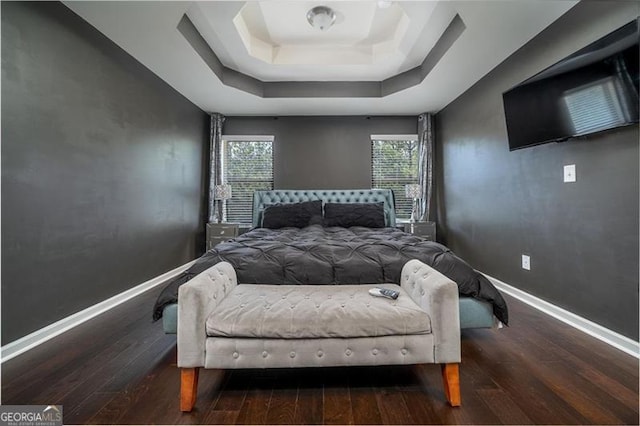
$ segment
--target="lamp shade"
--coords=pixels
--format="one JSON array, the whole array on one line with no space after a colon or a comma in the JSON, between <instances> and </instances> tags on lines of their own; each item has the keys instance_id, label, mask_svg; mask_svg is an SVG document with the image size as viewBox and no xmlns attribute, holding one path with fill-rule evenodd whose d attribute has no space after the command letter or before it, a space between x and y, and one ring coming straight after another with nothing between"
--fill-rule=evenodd
<instances>
[{"instance_id":1,"label":"lamp shade","mask_svg":"<svg viewBox=\"0 0 640 426\"><path fill-rule=\"evenodd\" d=\"M407 198L416 199L421 199L422 197L422 186L418 184L408 184L406 185L405 186L405 195Z\"/></svg>"},{"instance_id":2,"label":"lamp shade","mask_svg":"<svg viewBox=\"0 0 640 426\"><path fill-rule=\"evenodd\" d=\"M214 199L219 200L226 200L232 198L232 194L231 185L224 184L222 185L215 185L214 192Z\"/></svg>"}]
</instances>

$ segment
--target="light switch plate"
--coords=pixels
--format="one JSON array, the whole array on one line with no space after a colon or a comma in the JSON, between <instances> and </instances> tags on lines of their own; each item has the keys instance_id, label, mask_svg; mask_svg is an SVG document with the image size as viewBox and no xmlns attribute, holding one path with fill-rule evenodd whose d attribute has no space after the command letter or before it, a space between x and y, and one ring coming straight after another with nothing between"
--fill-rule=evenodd
<instances>
[{"instance_id":1,"label":"light switch plate","mask_svg":"<svg viewBox=\"0 0 640 426\"><path fill-rule=\"evenodd\" d=\"M564 168L564 182L576 182L576 168L575 164L570 164L572 165L565 165Z\"/></svg>"},{"instance_id":2,"label":"light switch plate","mask_svg":"<svg viewBox=\"0 0 640 426\"><path fill-rule=\"evenodd\" d=\"M530 270L530 256L522 254L522 268L526 270Z\"/></svg>"}]
</instances>

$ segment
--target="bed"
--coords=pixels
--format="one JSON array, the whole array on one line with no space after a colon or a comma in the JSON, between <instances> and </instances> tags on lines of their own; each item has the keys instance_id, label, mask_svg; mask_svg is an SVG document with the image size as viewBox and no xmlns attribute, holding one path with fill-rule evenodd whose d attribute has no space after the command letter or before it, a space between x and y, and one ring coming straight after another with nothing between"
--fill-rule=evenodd
<instances>
[{"instance_id":1,"label":"bed","mask_svg":"<svg viewBox=\"0 0 640 426\"><path fill-rule=\"evenodd\" d=\"M179 286L210 267L222 261L228 262L235 268L240 284L366 284L399 283L402 267L411 259L421 260L457 283L460 297L460 328L489 328L501 324L508 325L508 311L505 301L488 279L474 269L443 245L406 233L395 227L394 197L391 190L367 190L288 190L256 191L253 201L253 228L235 239L219 244L199 258L194 265L174 279L163 289L154 306L153 315L154 321L162 318L165 332L175 333L177 326L177 294Z\"/></svg>"}]
</instances>

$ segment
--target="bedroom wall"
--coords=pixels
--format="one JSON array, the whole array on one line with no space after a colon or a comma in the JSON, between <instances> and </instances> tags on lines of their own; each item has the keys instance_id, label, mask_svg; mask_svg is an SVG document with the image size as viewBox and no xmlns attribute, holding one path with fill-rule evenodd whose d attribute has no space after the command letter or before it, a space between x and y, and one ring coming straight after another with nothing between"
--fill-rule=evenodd
<instances>
[{"instance_id":1,"label":"bedroom wall","mask_svg":"<svg viewBox=\"0 0 640 426\"><path fill-rule=\"evenodd\" d=\"M2 345L7 343L192 260L196 255L196 246L204 220L203 187L209 117L59 2L2 2L2 105ZM152 320L150 305L147 320Z\"/></svg>"},{"instance_id":2,"label":"bedroom wall","mask_svg":"<svg viewBox=\"0 0 640 426\"><path fill-rule=\"evenodd\" d=\"M417 134L417 116L329 116L243 117L227 117L222 133L229 135L274 135L274 185L276 189L330 189L371 188L371 134Z\"/></svg>"},{"instance_id":3,"label":"bedroom wall","mask_svg":"<svg viewBox=\"0 0 640 426\"><path fill-rule=\"evenodd\" d=\"M509 152L501 93L525 79L637 17L640 12L638 2L581 2L437 115L438 194L440 235L446 244L476 268L505 282L638 341L639 183L639 138L638 125L589 136L571 142L550 144ZM563 183L563 166L567 164L576 164L577 183ZM521 254L531 255L531 271L521 270ZM513 317L511 325L517 327L518 317Z\"/></svg>"}]
</instances>

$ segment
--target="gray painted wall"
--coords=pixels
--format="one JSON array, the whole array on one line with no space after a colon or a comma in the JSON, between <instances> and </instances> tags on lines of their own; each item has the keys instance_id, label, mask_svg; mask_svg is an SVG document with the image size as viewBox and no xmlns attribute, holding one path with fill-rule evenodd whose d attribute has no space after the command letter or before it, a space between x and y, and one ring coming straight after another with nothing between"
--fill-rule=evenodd
<instances>
[{"instance_id":1,"label":"gray painted wall","mask_svg":"<svg viewBox=\"0 0 640 426\"><path fill-rule=\"evenodd\" d=\"M640 11L638 2L603 2L582 2L516 53L437 115L437 131L439 230L444 242L476 268L514 286L636 340L638 336L639 190L639 170L638 127L634 126L582 138L573 142L543 145L509 153L501 93L573 52L637 17ZM567 164L577 164L577 183L562 183L563 167ZM521 254L531 255L531 272L520 269ZM517 328L518 320L515 316L511 325Z\"/></svg>"},{"instance_id":2,"label":"gray painted wall","mask_svg":"<svg viewBox=\"0 0 640 426\"><path fill-rule=\"evenodd\" d=\"M2 2L2 345L187 262L196 256L196 242L204 221L203 189L208 119L206 115L60 3Z\"/></svg>"},{"instance_id":3,"label":"gray painted wall","mask_svg":"<svg viewBox=\"0 0 640 426\"><path fill-rule=\"evenodd\" d=\"M326 189L371 188L371 134L417 134L417 116L374 116L370 117L360 116L287 116L285 117L227 117L222 133L229 135L274 135L274 185L276 189Z\"/></svg>"}]
</instances>

